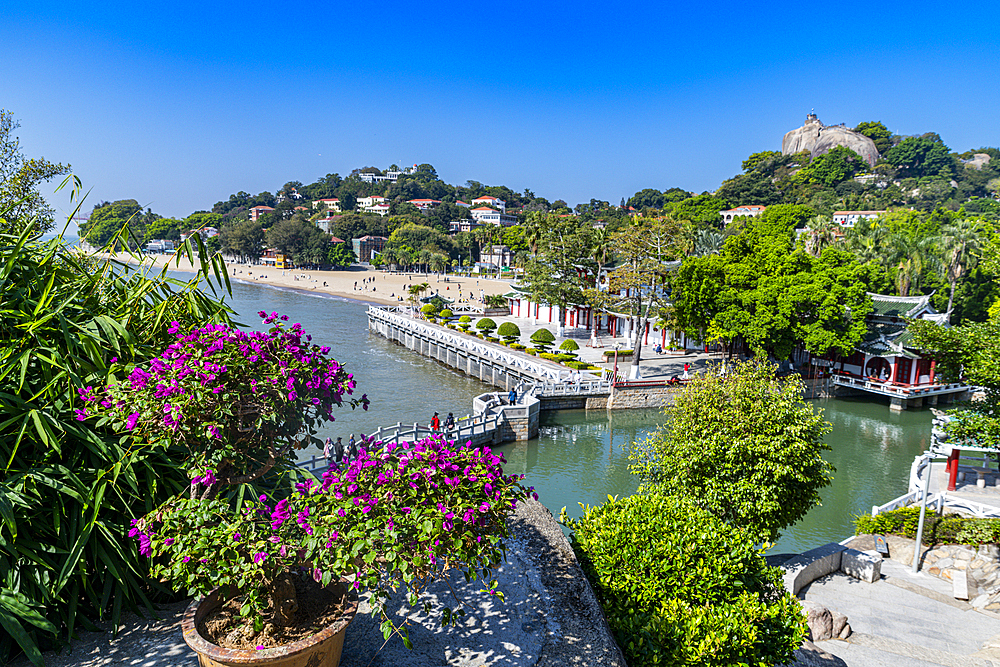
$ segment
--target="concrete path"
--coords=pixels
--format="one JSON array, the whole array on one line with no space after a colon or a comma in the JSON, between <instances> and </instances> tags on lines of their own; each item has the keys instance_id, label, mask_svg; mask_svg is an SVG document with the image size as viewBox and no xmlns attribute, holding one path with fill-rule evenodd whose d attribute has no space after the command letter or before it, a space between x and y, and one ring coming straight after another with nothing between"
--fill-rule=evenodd
<instances>
[{"instance_id":1,"label":"concrete path","mask_svg":"<svg viewBox=\"0 0 1000 667\"><path fill-rule=\"evenodd\" d=\"M816 642L817 647L839 658L850 667L871 667L888 665L904 667L922 667L932 665L952 667L980 666L989 667L1000 666L1000 615L976 611L967 603L953 599L950 583L922 573L912 574L907 566L885 559L882 566L882 579L872 585L837 573L815 581L801 592L801 596L847 616L853 632L848 641L834 640ZM991 650L983 648L991 645L999 648Z\"/></svg>"}]
</instances>

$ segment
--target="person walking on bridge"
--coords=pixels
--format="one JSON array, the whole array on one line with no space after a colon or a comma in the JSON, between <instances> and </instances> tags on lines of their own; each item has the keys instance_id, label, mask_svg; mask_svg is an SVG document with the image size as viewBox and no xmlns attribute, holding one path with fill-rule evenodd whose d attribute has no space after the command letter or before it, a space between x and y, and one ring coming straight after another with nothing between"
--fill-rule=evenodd
<instances>
[{"instance_id":1,"label":"person walking on bridge","mask_svg":"<svg viewBox=\"0 0 1000 667\"><path fill-rule=\"evenodd\" d=\"M339 463L341 462L344 456L344 446L342 442L342 438L338 437L334 445L334 453L336 462Z\"/></svg>"},{"instance_id":2,"label":"person walking on bridge","mask_svg":"<svg viewBox=\"0 0 1000 667\"><path fill-rule=\"evenodd\" d=\"M439 431L440 427L440 420L437 412L435 412L431 420L430 424L431 430L435 432Z\"/></svg>"},{"instance_id":3,"label":"person walking on bridge","mask_svg":"<svg viewBox=\"0 0 1000 667\"><path fill-rule=\"evenodd\" d=\"M444 424L446 432L454 429L455 425L455 421L453 413L449 412Z\"/></svg>"},{"instance_id":4,"label":"person walking on bridge","mask_svg":"<svg viewBox=\"0 0 1000 667\"><path fill-rule=\"evenodd\" d=\"M516 390L512 388L508 394L508 401L510 405L516 405L517 401L517 394Z\"/></svg>"}]
</instances>

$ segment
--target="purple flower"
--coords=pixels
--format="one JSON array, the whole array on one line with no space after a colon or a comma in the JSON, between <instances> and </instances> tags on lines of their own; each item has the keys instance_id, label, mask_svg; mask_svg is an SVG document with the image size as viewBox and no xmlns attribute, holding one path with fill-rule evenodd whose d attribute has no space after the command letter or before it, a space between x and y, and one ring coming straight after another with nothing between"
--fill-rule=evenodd
<instances>
[{"instance_id":1,"label":"purple flower","mask_svg":"<svg viewBox=\"0 0 1000 667\"><path fill-rule=\"evenodd\" d=\"M288 399L289 401L293 401L297 400L298 396L296 392L292 391L288 393Z\"/></svg>"},{"instance_id":2,"label":"purple flower","mask_svg":"<svg viewBox=\"0 0 1000 667\"><path fill-rule=\"evenodd\" d=\"M253 555L253 560L255 564L259 565L265 561L268 556L267 552L258 552Z\"/></svg>"},{"instance_id":3,"label":"purple flower","mask_svg":"<svg viewBox=\"0 0 1000 667\"><path fill-rule=\"evenodd\" d=\"M145 534L140 534L139 539L140 544L139 549L139 553L144 556L149 557L151 554L151 542L149 536Z\"/></svg>"},{"instance_id":4,"label":"purple flower","mask_svg":"<svg viewBox=\"0 0 1000 667\"><path fill-rule=\"evenodd\" d=\"M239 533L235 533L233 536L233 541L235 542L239 542L241 538L241 534Z\"/></svg>"},{"instance_id":5,"label":"purple flower","mask_svg":"<svg viewBox=\"0 0 1000 667\"><path fill-rule=\"evenodd\" d=\"M173 538L167 538L164 542L164 546L169 546L173 544L176 540Z\"/></svg>"},{"instance_id":6,"label":"purple flower","mask_svg":"<svg viewBox=\"0 0 1000 667\"><path fill-rule=\"evenodd\" d=\"M289 517L290 513L288 509L288 499L280 500L273 511L270 516L272 520L271 524L272 530L278 530L285 520Z\"/></svg>"},{"instance_id":7,"label":"purple flower","mask_svg":"<svg viewBox=\"0 0 1000 667\"><path fill-rule=\"evenodd\" d=\"M75 410L76 416L76 420L81 421L85 421L87 418L87 414L86 410L77 409Z\"/></svg>"},{"instance_id":8,"label":"purple flower","mask_svg":"<svg viewBox=\"0 0 1000 667\"><path fill-rule=\"evenodd\" d=\"M186 563L190 561L192 559L188 556L184 556L182 559L182 562Z\"/></svg>"},{"instance_id":9,"label":"purple flower","mask_svg":"<svg viewBox=\"0 0 1000 667\"><path fill-rule=\"evenodd\" d=\"M126 428L130 431L134 429L138 421L139 417L139 413L135 412L130 415L129 416L126 421Z\"/></svg>"}]
</instances>

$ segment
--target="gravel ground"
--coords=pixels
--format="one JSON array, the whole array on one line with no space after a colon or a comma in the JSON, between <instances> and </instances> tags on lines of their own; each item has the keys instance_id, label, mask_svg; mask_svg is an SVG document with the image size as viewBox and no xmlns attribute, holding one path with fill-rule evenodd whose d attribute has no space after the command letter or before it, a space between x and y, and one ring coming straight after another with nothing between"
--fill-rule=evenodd
<instances>
[{"instance_id":1,"label":"gravel ground","mask_svg":"<svg viewBox=\"0 0 1000 667\"><path fill-rule=\"evenodd\" d=\"M561 529L548 510L535 500L521 503L513 519L514 538L508 545L508 561L497 576L506 601L502 602L481 592L481 582L466 583L461 576L450 582L459 598L466 603L467 615L456 627L440 627L440 606L456 604L447 584L439 582L422 596L434 604L430 616L404 605L397 608L397 621L407 618L414 649L408 651L396 637L385 644L375 619L368 615L364 602L346 634L342 667L384 667L403 665L418 667L454 666L459 667L565 667L569 665L603 665L625 667L625 662L612 637L596 600ZM115 663L140 667L195 667L198 661L181 637L180 620L187 602L161 607L159 620L129 617L116 638L107 633L82 633L67 652L45 654L47 667L101 667ZM24 658L12 662L10 667L29 667Z\"/></svg>"}]
</instances>

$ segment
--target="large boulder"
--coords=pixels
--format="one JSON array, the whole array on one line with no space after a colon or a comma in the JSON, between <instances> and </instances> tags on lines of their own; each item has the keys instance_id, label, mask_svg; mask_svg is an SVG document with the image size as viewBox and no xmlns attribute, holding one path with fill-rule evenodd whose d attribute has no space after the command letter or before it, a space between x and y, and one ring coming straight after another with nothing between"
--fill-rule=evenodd
<instances>
[{"instance_id":1,"label":"large boulder","mask_svg":"<svg viewBox=\"0 0 1000 667\"><path fill-rule=\"evenodd\" d=\"M856 152L873 167L880 154L871 139L843 125L827 127L813 114L809 114L803 126L785 133L782 144L782 154L787 155L807 151L814 157L827 153L836 146L844 146Z\"/></svg>"}]
</instances>

